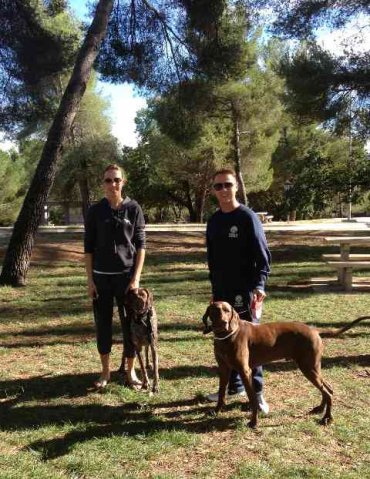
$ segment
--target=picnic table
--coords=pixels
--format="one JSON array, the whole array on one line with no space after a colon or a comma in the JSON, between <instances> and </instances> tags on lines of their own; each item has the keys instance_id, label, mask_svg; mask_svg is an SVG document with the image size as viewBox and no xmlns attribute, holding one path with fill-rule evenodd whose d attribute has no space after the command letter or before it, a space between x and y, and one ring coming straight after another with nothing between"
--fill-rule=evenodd
<instances>
[{"instance_id":1,"label":"picnic table","mask_svg":"<svg viewBox=\"0 0 370 479\"><path fill-rule=\"evenodd\" d=\"M338 281L343 287L345 291L351 291L353 287L352 273L353 269L370 269L370 254L351 254L351 247L356 246L370 246L370 236L358 236L354 237L348 236L337 236L333 237L325 237L324 241L329 244L336 244L340 246L340 254L328 254L322 255L322 257L330 267L337 269L338 273Z\"/></svg>"},{"instance_id":2,"label":"picnic table","mask_svg":"<svg viewBox=\"0 0 370 479\"><path fill-rule=\"evenodd\" d=\"M272 221L273 216L268 214L268 212L256 212L256 213L260 219L262 223L264 223Z\"/></svg>"}]
</instances>

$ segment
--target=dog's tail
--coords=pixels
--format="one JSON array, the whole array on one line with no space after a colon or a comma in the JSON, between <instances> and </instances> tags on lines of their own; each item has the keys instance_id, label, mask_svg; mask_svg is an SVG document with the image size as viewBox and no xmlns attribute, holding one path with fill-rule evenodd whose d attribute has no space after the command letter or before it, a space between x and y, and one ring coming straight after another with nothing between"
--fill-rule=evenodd
<instances>
[{"instance_id":1,"label":"dog's tail","mask_svg":"<svg viewBox=\"0 0 370 479\"><path fill-rule=\"evenodd\" d=\"M355 325L360 322L367 319L370 319L370 316L363 316L356 319L347 325L341 328L337 329L323 329L317 328L317 330L319 334L322 338L333 338L338 336L350 329Z\"/></svg>"}]
</instances>

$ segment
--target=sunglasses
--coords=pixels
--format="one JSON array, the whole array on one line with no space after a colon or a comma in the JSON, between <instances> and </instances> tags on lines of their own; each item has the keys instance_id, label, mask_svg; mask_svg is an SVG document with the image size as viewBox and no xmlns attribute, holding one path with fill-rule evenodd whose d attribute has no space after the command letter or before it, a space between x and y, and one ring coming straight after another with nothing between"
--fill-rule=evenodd
<instances>
[{"instance_id":1,"label":"sunglasses","mask_svg":"<svg viewBox=\"0 0 370 479\"><path fill-rule=\"evenodd\" d=\"M110 184L114 182L116 184L120 184L122 182L122 178L117 177L113 179L111 178L104 178L103 182L107 184Z\"/></svg>"},{"instance_id":2,"label":"sunglasses","mask_svg":"<svg viewBox=\"0 0 370 479\"><path fill-rule=\"evenodd\" d=\"M219 191L220 191L224 189L231 189L234 185L234 183L230 182L225 182L223 183L215 183L213 186L214 190Z\"/></svg>"}]
</instances>

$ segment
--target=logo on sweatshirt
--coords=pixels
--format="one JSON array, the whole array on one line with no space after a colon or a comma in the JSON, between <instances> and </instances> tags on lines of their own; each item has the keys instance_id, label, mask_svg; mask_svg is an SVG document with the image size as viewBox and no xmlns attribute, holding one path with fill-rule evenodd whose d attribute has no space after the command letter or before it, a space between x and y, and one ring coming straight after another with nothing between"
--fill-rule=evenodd
<instances>
[{"instance_id":1,"label":"logo on sweatshirt","mask_svg":"<svg viewBox=\"0 0 370 479\"><path fill-rule=\"evenodd\" d=\"M240 295L236 295L235 298L234 303L234 307L243 307L243 297Z\"/></svg>"},{"instance_id":2,"label":"logo on sweatshirt","mask_svg":"<svg viewBox=\"0 0 370 479\"><path fill-rule=\"evenodd\" d=\"M229 238L238 238L238 227L236 226L231 226L229 233Z\"/></svg>"}]
</instances>

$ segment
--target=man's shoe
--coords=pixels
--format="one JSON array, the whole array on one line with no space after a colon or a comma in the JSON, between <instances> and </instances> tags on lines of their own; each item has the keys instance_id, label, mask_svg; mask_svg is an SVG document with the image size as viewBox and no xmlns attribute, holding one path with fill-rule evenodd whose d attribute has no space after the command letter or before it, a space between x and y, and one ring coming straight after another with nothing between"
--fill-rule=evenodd
<instances>
[{"instance_id":1,"label":"man's shoe","mask_svg":"<svg viewBox=\"0 0 370 479\"><path fill-rule=\"evenodd\" d=\"M231 396L237 395L243 397L247 396L246 395L245 389L240 391L231 391L226 393L226 397ZM214 392L216 393L212 393L206 396L207 400L211 402L217 402L218 400L218 392Z\"/></svg>"},{"instance_id":2,"label":"man's shoe","mask_svg":"<svg viewBox=\"0 0 370 479\"><path fill-rule=\"evenodd\" d=\"M218 392L214 392L216 393L211 393L206 396L206 399L211 402L217 402L218 400Z\"/></svg>"},{"instance_id":3,"label":"man's shoe","mask_svg":"<svg viewBox=\"0 0 370 479\"><path fill-rule=\"evenodd\" d=\"M257 396L258 407L261 412L266 415L268 415L269 411L269 406L262 394L263 393L258 393Z\"/></svg>"}]
</instances>

